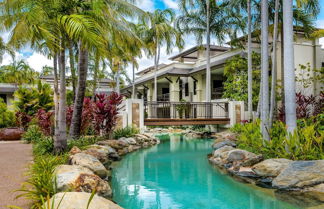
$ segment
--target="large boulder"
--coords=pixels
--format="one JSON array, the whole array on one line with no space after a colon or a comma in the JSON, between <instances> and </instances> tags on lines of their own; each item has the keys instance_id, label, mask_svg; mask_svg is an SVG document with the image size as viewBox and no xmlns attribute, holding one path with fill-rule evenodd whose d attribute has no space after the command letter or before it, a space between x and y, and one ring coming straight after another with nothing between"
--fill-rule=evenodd
<instances>
[{"instance_id":1,"label":"large boulder","mask_svg":"<svg viewBox=\"0 0 324 209\"><path fill-rule=\"evenodd\" d=\"M232 141L228 140L224 140L226 141L219 142L212 145L213 149L216 150L221 148L222 147L227 146L236 147L236 144Z\"/></svg>"},{"instance_id":2,"label":"large boulder","mask_svg":"<svg viewBox=\"0 0 324 209\"><path fill-rule=\"evenodd\" d=\"M95 190L98 195L106 197L111 197L112 191L108 183L100 178L87 168L81 166L75 165L59 165L55 170L54 175L57 186L58 191L62 192L66 191L70 191L85 192L91 193Z\"/></svg>"},{"instance_id":3,"label":"large boulder","mask_svg":"<svg viewBox=\"0 0 324 209\"><path fill-rule=\"evenodd\" d=\"M87 148L87 149L83 151L85 153L91 155L95 157L102 163L105 165L106 164L109 162L109 154L111 153L115 153L117 152L113 149L107 146L96 145L92 145L88 147Z\"/></svg>"},{"instance_id":4,"label":"large boulder","mask_svg":"<svg viewBox=\"0 0 324 209\"><path fill-rule=\"evenodd\" d=\"M22 136L24 132L24 130L20 128L3 128L5 129L0 129L0 140L9 141L21 140Z\"/></svg>"},{"instance_id":5,"label":"large boulder","mask_svg":"<svg viewBox=\"0 0 324 209\"><path fill-rule=\"evenodd\" d=\"M87 208L87 205L91 197L91 193L79 192L68 192L66 193L58 193L53 196L49 201L51 202L49 203L46 202L43 206L44 209L53 209L46 206L50 205L50 207L53 203L55 209L59 207L59 209L83 209ZM102 197L95 195L90 203L88 209L122 209L122 208L111 201Z\"/></svg>"},{"instance_id":6,"label":"large boulder","mask_svg":"<svg viewBox=\"0 0 324 209\"><path fill-rule=\"evenodd\" d=\"M283 170L287 168L288 166L292 161L287 159L267 159L253 166L252 170L259 176L264 177L274 177L278 176L281 172Z\"/></svg>"},{"instance_id":7,"label":"large boulder","mask_svg":"<svg viewBox=\"0 0 324 209\"><path fill-rule=\"evenodd\" d=\"M303 187L316 185L319 184L324 183L324 160L318 160L316 161L296 161L292 162L274 179L272 183L274 187L281 189L303 188Z\"/></svg>"},{"instance_id":8,"label":"large boulder","mask_svg":"<svg viewBox=\"0 0 324 209\"><path fill-rule=\"evenodd\" d=\"M230 146L226 145L214 151L213 157L209 160L213 163L219 166L224 166L227 168L234 166L232 167L238 168L241 166L251 166L259 162L263 159L261 155L257 155L253 153L244 150L238 149L236 149Z\"/></svg>"},{"instance_id":9,"label":"large boulder","mask_svg":"<svg viewBox=\"0 0 324 209\"><path fill-rule=\"evenodd\" d=\"M104 178L107 176L108 172L106 168L104 166L98 159L91 155L83 153L77 153L77 154L70 156L70 163L73 165L79 165L89 169L102 178Z\"/></svg>"}]
</instances>

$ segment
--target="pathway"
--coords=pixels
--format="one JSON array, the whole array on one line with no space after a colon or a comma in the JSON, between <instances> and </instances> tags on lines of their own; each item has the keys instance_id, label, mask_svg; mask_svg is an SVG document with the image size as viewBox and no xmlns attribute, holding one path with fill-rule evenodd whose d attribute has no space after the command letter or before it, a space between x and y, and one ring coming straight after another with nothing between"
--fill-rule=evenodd
<instances>
[{"instance_id":1,"label":"pathway","mask_svg":"<svg viewBox=\"0 0 324 209\"><path fill-rule=\"evenodd\" d=\"M26 180L26 176L24 175L27 170L28 165L32 160L32 146L29 144L24 144L18 141L14 141L12 142L0 142L0 203L0 208L3 209L8 205L14 205L18 206L22 208L28 208L28 201L22 198L16 199L14 198L18 193L12 191L16 190L21 188L21 183Z\"/></svg>"}]
</instances>

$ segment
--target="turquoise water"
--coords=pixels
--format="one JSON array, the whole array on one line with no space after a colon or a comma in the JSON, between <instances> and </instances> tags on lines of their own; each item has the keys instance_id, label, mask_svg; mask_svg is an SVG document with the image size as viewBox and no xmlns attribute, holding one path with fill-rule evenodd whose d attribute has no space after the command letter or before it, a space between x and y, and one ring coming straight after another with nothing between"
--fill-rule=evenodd
<instances>
[{"instance_id":1,"label":"turquoise water","mask_svg":"<svg viewBox=\"0 0 324 209\"><path fill-rule=\"evenodd\" d=\"M296 208L286 203L278 201L271 195L272 191L253 188L246 184L239 183L221 172L209 164L206 155L211 152L211 147L212 141L206 140L185 140L180 136L172 136L170 140L163 140L160 145L133 153L126 156L122 161L118 163L114 169L112 183L114 197L113 200L126 209L289 209Z\"/></svg>"}]
</instances>

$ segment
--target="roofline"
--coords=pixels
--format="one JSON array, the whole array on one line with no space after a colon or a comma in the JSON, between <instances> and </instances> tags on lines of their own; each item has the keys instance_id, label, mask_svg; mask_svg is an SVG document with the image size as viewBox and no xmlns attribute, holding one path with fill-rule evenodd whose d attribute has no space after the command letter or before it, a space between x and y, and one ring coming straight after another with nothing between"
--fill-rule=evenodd
<instances>
[{"instance_id":1,"label":"roofline","mask_svg":"<svg viewBox=\"0 0 324 209\"><path fill-rule=\"evenodd\" d=\"M202 47L206 49L207 47L207 45L205 44L201 45L198 45L188 49L180 53L169 58L169 60L173 60L177 58L181 57L185 55L187 55L196 51L198 51L198 49ZM223 51L223 52L228 50L231 48L229 47L220 46L214 45L210 45L211 47L211 51ZM218 47L218 49L213 49L212 47Z\"/></svg>"}]
</instances>

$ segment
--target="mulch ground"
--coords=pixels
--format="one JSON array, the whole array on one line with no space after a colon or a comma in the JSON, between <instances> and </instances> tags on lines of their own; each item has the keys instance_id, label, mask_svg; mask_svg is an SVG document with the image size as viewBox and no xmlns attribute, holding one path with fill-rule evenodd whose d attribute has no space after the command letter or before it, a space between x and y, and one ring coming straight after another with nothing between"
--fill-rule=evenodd
<instances>
[{"instance_id":1,"label":"mulch ground","mask_svg":"<svg viewBox=\"0 0 324 209\"><path fill-rule=\"evenodd\" d=\"M29 201L23 198L15 199L15 198L19 193L13 191L21 188L21 184L27 179L26 173L28 166L32 161L32 146L29 144L23 144L21 141L3 142L0 141L0 208L3 209L7 208L8 205L13 205L18 206L25 209L29 208Z\"/></svg>"}]
</instances>

